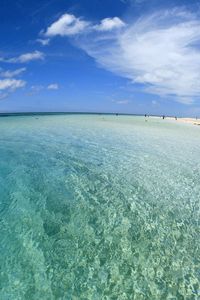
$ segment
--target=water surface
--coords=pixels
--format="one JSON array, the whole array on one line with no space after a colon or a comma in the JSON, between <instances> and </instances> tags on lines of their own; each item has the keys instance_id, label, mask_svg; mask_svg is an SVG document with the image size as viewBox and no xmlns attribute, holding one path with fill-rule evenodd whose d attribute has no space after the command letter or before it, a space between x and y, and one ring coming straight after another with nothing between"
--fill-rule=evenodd
<instances>
[{"instance_id":1,"label":"water surface","mask_svg":"<svg viewBox=\"0 0 200 300\"><path fill-rule=\"evenodd\" d=\"M0 117L0 299L5 300L27 299L106 300L115 300L200 299L200 257L199 211L200 191L200 128L192 125L179 124L174 121L164 121L160 119L149 119L146 123L143 117L94 115L69 115L37 116Z\"/></svg>"}]
</instances>

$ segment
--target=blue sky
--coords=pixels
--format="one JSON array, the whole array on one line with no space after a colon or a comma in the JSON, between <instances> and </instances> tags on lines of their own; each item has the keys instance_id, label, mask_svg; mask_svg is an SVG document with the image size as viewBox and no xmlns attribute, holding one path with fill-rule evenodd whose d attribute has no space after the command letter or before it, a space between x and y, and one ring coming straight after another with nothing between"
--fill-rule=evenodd
<instances>
[{"instance_id":1,"label":"blue sky","mask_svg":"<svg viewBox=\"0 0 200 300\"><path fill-rule=\"evenodd\" d=\"M183 0L172 1L166 0L84 0L77 1L67 0L43 0L39 1L11 0L0 0L1 9L0 14L1 23L0 38L0 111L67 111L110 112L161 114L184 116L200 116L200 27L199 14L200 6L199 1Z\"/></svg>"}]
</instances>

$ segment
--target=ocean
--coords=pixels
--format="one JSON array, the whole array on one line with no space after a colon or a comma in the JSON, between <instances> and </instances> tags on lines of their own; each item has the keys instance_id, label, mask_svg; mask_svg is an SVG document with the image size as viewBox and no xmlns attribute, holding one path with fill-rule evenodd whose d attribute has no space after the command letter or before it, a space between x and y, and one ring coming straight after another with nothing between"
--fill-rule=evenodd
<instances>
[{"instance_id":1,"label":"ocean","mask_svg":"<svg viewBox=\"0 0 200 300\"><path fill-rule=\"evenodd\" d=\"M68 114L54 115L28 115L0 117L0 299L5 300L31 299L96 300L156 300L160 299L179 300L200 299L200 226L200 127L157 118L148 118L132 116Z\"/></svg>"}]
</instances>

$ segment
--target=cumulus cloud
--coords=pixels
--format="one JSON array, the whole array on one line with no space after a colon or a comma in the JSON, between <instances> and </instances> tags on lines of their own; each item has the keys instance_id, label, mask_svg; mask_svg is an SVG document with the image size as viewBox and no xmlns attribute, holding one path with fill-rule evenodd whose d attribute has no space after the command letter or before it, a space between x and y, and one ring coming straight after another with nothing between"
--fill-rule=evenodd
<instances>
[{"instance_id":1,"label":"cumulus cloud","mask_svg":"<svg viewBox=\"0 0 200 300\"><path fill-rule=\"evenodd\" d=\"M106 18L102 20L101 21L99 25L94 26L94 30L95 29L99 31L110 31L114 29L118 29L124 27L125 25L125 24L120 18L116 17L112 18Z\"/></svg>"},{"instance_id":2,"label":"cumulus cloud","mask_svg":"<svg viewBox=\"0 0 200 300\"><path fill-rule=\"evenodd\" d=\"M20 75L27 70L25 69L27 68L18 68L20 69L12 70L0 71L0 77L12 78L13 77Z\"/></svg>"},{"instance_id":3,"label":"cumulus cloud","mask_svg":"<svg viewBox=\"0 0 200 300\"><path fill-rule=\"evenodd\" d=\"M71 14L65 14L62 15L59 19L50 25L45 32L43 32L44 36L48 37L52 37L57 35L64 36L72 36L83 33L90 33L96 31L104 32L122 28L126 25L125 24L121 19L117 17L111 18L106 18L102 20L101 20L99 24L93 24L90 22L86 21ZM44 40L38 39L38 41L42 42Z\"/></svg>"},{"instance_id":4,"label":"cumulus cloud","mask_svg":"<svg viewBox=\"0 0 200 300\"><path fill-rule=\"evenodd\" d=\"M102 20L101 21L99 25L94 26L94 30L95 29L99 31L111 31L109 30L117 29L121 28L125 26L125 24L120 18L116 17L112 18L106 18Z\"/></svg>"},{"instance_id":5,"label":"cumulus cloud","mask_svg":"<svg viewBox=\"0 0 200 300\"><path fill-rule=\"evenodd\" d=\"M48 91L49 90L57 90L59 87L57 83L53 83L47 86Z\"/></svg>"},{"instance_id":6,"label":"cumulus cloud","mask_svg":"<svg viewBox=\"0 0 200 300\"><path fill-rule=\"evenodd\" d=\"M36 51L30 53L26 53L21 55L20 56L8 59L3 59L3 61L11 63L25 63L36 60L40 60L44 59L44 53L41 52L36 50Z\"/></svg>"},{"instance_id":7,"label":"cumulus cloud","mask_svg":"<svg viewBox=\"0 0 200 300\"><path fill-rule=\"evenodd\" d=\"M47 29L45 33L45 36L50 37L57 36L55 35L65 36L69 36L78 34L84 31L89 24L89 22L82 20L79 18L78 18L71 14L66 14L68 13L64 14L56 21L50 25Z\"/></svg>"},{"instance_id":8,"label":"cumulus cloud","mask_svg":"<svg viewBox=\"0 0 200 300\"><path fill-rule=\"evenodd\" d=\"M12 77L19 75L25 71L27 69L25 68L19 68L21 69L13 70L9 70L3 71L5 70L0 70L0 77L3 77L3 79L0 79L0 100L2 100L8 97L10 93L14 92L17 89L22 88L26 85L26 81L20 79L16 79Z\"/></svg>"},{"instance_id":9,"label":"cumulus cloud","mask_svg":"<svg viewBox=\"0 0 200 300\"><path fill-rule=\"evenodd\" d=\"M1 80L0 81L0 90L10 90L12 91L18 88L21 88L25 86L26 82L24 80L10 79L3 79Z\"/></svg>"}]
</instances>

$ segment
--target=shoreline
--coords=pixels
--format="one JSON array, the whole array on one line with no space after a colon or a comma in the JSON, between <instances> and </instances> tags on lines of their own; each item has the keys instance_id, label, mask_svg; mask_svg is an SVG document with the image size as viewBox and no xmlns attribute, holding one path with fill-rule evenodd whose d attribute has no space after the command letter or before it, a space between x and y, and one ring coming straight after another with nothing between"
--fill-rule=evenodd
<instances>
[{"instance_id":1,"label":"shoreline","mask_svg":"<svg viewBox=\"0 0 200 300\"><path fill-rule=\"evenodd\" d=\"M132 114L122 113L111 113L93 112L0 112L0 118L3 117L31 116L41 116L68 115L96 115L115 116L122 116L145 117L146 121L147 120L149 116L150 118L163 119L163 116L155 115ZM163 121L166 120L182 123L188 124L199 125L200 127L200 118L183 117L179 117L165 116Z\"/></svg>"},{"instance_id":2,"label":"shoreline","mask_svg":"<svg viewBox=\"0 0 200 300\"><path fill-rule=\"evenodd\" d=\"M175 122L189 124L196 125L200 125L200 119L198 118L183 117L179 117L175 118L176 117L165 116L164 120L162 121L167 120ZM162 116L150 116L150 118L157 118L162 119Z\"/></svg>"},{"instance_id":3,"label":"shoreline","mask_svg":"<svg viewBox=\"0 0 200 300\"><path fill-rule=\"evenodd\" d=\"M166 117L166 119L171 120L178 122L190 124L196 125L200 125L200 119L192 118L183 118L185 117L181 118L178 118L176 119L172 117Z\"/></svg>"}]
</instances>

